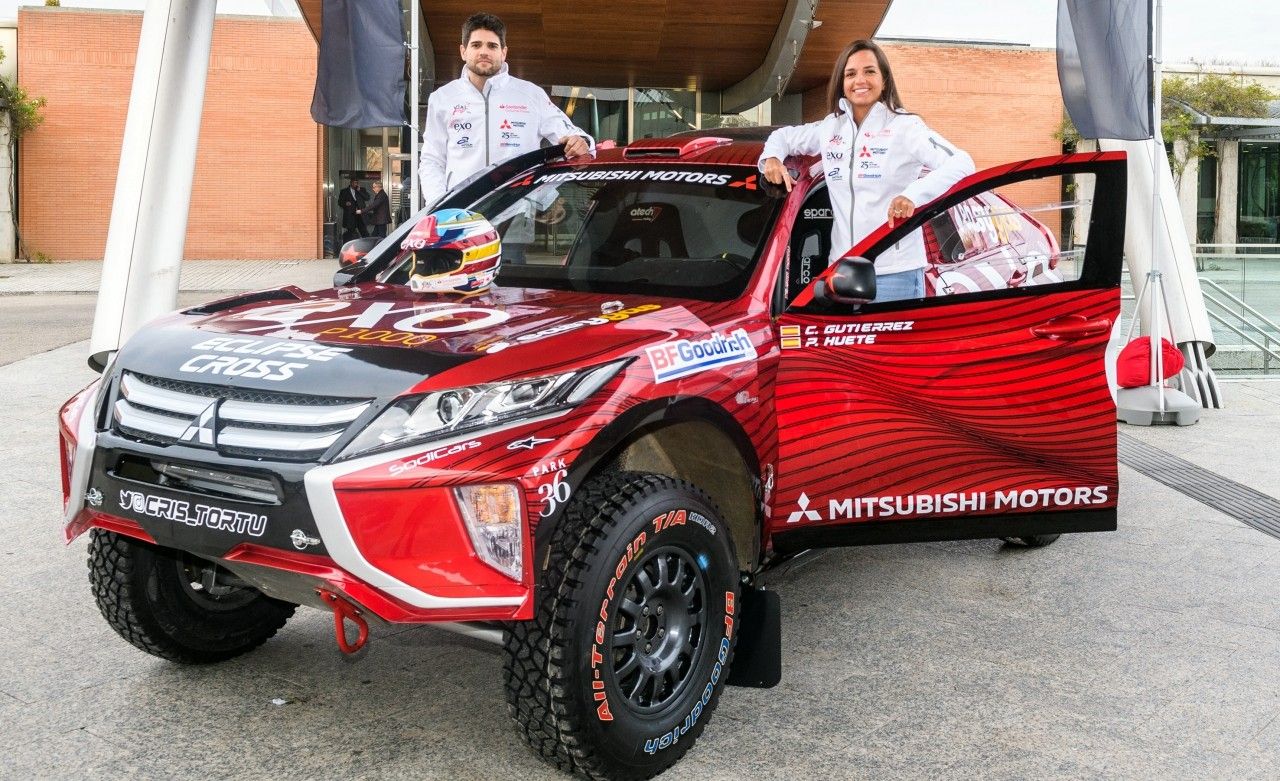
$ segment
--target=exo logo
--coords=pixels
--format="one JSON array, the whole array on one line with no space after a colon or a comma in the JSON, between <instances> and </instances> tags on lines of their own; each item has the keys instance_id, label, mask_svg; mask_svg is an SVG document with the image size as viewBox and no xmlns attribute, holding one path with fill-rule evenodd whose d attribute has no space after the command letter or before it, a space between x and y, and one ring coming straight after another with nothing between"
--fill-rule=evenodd
<instances>
[{"instance_id":1,"label":"exo logo","mask_svg":"<svg viewBox=\"0 0 1280 781\"><path fill-rule=\"evenodd\" d=\"M180 437L180 441L193 442L197 444L212 446L214 442L214 434L216 422L216 412L219 402L215 401L206 407L184 432Z\"/></svg>"},{"instance_id":2,"label":"exo logo","mask_svg":"<svg viewBox=\"0 0 1280 781\"><path fill-rule=\"evenodd\" d=\"M786 523L795 523L803 520L814 521L822 521L820 514L816 511L809 509L810 498L803 491L800 495L797 503L798 509L790 514Z\"/></svg>"}]
</instances>

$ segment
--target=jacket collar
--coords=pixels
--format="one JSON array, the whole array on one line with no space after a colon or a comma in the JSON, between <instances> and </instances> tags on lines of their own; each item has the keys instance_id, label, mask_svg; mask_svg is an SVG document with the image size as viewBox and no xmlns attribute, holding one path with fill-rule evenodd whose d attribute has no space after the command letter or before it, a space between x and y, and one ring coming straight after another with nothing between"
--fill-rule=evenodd
<instances>
[{"instance_id":1,"label":"jacket collar","mask_svg":"<svg viewBox=\"0 0 1280 781\"><path fill-rule=\"evenodd\" d=\"M877 101L870 110L863 124L865 125L870 124L874 126L881 126L887 122L892 112L888 108L883 101ZM842 97L839 102L839 107L852 121L853 115L852 107L846 98Z\"/></svg>"},{"instance_id":2,"label":"jacket collar","mask_svg":"<svg viewBox=\"0 0 1280 781\"><path fill-rule=\"evenodd\" d=\"M510 79L509 69L508 65L505 61L500 68L499 72L486 81L485 94L491 93L495 89L502 89ZM466 67L464 63L460 72L460 79L464 81L467 85L474 89L467 75Z\"/></svg>"}]
</instances>

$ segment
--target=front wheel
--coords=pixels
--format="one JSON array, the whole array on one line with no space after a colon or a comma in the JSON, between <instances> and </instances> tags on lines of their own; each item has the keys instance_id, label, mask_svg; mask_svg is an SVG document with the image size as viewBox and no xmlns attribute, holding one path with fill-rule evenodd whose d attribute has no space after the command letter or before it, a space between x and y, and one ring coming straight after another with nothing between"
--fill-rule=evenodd
<instances>
[{"instance_id":1,"label":"front wheel","mask_svg":"<svg viewBox=\"0 0 1280 781\"><path fill-rule=\"evenodd\" d=\"M150 654L175 662L193 664L212 663L232 658L260 646L284 625L297 606L268 597L208 561L189 554L136 541L115 533L94 529L89 544L90 583L100 611L112 628L132 645Z\"/></svg>"},{"instance_id":2,"label":"front wheel","mask_svg":"<svg viewBox=\"0 0 1280 781\"><path fill-rule=\"evenodd\" d=\"M526 742L545 759L561 769L596 779L645 779L670 767L689 749L707 723L727 678L737 637L738 566L729 532L709 496L687 482L653 474L612 472L588 480L572 498L551 539L539 585L539 602L534 620L513 624L506 638L506 693L510 712Z\"/></svg>"}]
</instances>

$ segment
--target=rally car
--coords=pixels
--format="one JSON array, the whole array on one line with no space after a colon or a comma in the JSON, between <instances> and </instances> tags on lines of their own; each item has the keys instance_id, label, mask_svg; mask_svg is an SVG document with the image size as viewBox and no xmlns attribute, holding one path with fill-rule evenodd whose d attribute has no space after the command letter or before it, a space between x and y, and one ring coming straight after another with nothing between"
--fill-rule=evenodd
<instances>
[{"instance_id":1,"label":"rally car","mask_svg":"<svg viewBox=\"0 0 1280 781\"><path fill-rule=\"evenodd\" d=\"M369 622L434 622L502 642L507 701L519 733L538 754L559 768L593 778L646 778L676 763L704 729L726 682L769 686L779 679L778 600L765 586L770 566L810 547L986 537L1046 545L1059 533L1111 530L1116 524L1117 472L1114 408L1104 373L1103 354L1118 312L1125 201L1124 155L1103 153L1045 158L979 172L893 229L884 226L828 268L810 245L827 232L821 165L792 158L798 184L790 194L766 186L755 168L761 142L706 135L644 141L566 162L552 146L485 171L338 273L333 289L310 292L291 287L236 296L166 315L131 338L97 381L60 410L66 539L89 532L90 583L102 614L126 641L180 664L217 662L248 652L278 632L299 604L333 612L339 647L355 652L367 641ZM1059 281L876 303L874 260L883 249L957 205L1015 183L1068 175L1095 179L1086 248L1076 273Z\"/></svg>"}]
</instances>

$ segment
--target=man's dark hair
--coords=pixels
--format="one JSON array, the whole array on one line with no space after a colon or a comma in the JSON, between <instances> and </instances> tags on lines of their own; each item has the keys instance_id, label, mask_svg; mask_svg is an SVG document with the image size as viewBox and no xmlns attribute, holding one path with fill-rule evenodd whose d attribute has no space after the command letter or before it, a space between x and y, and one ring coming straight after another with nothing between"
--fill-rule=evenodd
<instances>
[{"instance_id":1,"label":"man's dark hair","mask_svg":"<svg viewBox=\"0 0 1280 781\"><path fill-rule=\"evenodd\" d=\"M471 34L478 29L491 31L499 38L500 44L504 49L506 45L506 27L500 18L493 14L482 12L474 14L467 18L462 27L462 46L468 45Z\"/></svg>"}]
</instances>

